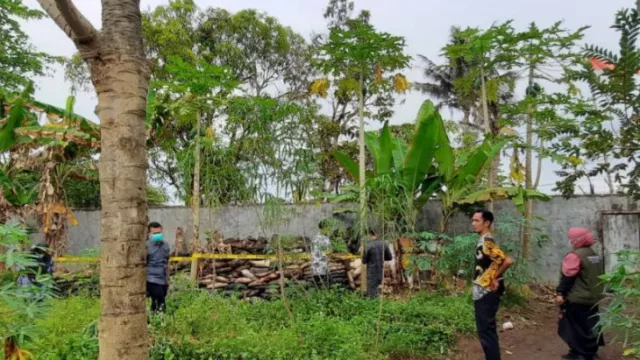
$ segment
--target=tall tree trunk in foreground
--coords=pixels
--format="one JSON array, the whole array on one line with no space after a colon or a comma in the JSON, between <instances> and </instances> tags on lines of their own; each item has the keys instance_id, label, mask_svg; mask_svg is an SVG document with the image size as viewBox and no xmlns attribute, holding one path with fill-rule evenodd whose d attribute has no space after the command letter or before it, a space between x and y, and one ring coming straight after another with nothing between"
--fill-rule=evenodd
<instances>
[{"instance_id":1,"label":"tall tree trunk in foreground","mask_svg":"<svg viewBox=\"0 0 640 360\"><path fill-rule=\"evenodd\" d=\"M486 87L486 83L484 71L484 67L480 67L481 87L481 99L485 132L485 136L491 136L492 133L488 109L488 103ZM497 174L497 170L494 165L495 163L495 159L490 166L488 172L488 186L489 190L495 186L495 181ZM494 205L491 199L489 201L488 208L491 212L494 210ZM499 159L498 162L499 165Z\"/></svg>"},{"instance_id":2,"label":"tall tree trunk in foreground","mask_svg":"<svg viewBox=\"0 0 640 360\"><path fill-rule=\"evenodd\" d=\"M200 170L201 163L200 158L201 113L198 111L196 119L196 133L195 144L194 163L193 184L191 204L192 210L193 231L190 249L192 254L199 252L201 247L199 235L200 231ZM198 270L198 259L194 258L191 265L191 279L195 286L197 280Z\"/></svg>"},{"instance_id":3,"label":"tall tree trunk in foreground","mask_svg":"<svg viewBox=\"0 0 640 360\"><path fill-rule=\"evenodd\" d=\"M364 82L362 74L360 77L359 96L359 176L360 218L360 236L362 247L362 254L363 260L366 249L366 244L368 235L367 230L367 198L366 200L367 195L365 185L366 167L364 125L364 96L363 92ZM361 287L361 291L366 293L367 287L366 268L367 264L362 263Z\"/></svg>"},{"instance_id":4,"label":"tall tree trunk in foreground","mask_svg":"<svg viewBox=\"0 0 640 360\"><path fill-rule=\"evenodd\" d=\"M533 116L534 108L530 104L526 116L526 147L525 151L526 155L525 166L525 189L529 190L533 189L533 173L532 169L533 163ZM530 253L530 240L532 231L533 215L533 203L532 199L527 199L525 205L525 210L524 215L525 219L524 228L522 239L522 255L524 259L529 259ZM530 89L533 97L534 73L534 67L530 65L528 80L528 89Z\"/></svg>"},{"instance_id":5,"label":"tall tree trunk in foreground","mask_svg":"<svg viewBox=\"0 0 640 360\"><path fill-rule=\"evenodd\" d=\"M99 328L100 360L143 360L148 358L148 344L145 299L147 201L146 196L147 158L145 124L146 99L148 90L150 71L143 52L140 5L138 0L102 0L102 30L98 31L77 9L71 0L37 0L45 11L75 44L82 58L87 62L98 97L96 112L100 120L101 128L100 182L101 198L101 259L100 274L101 314Z\"/></svg>"}]
</instances>

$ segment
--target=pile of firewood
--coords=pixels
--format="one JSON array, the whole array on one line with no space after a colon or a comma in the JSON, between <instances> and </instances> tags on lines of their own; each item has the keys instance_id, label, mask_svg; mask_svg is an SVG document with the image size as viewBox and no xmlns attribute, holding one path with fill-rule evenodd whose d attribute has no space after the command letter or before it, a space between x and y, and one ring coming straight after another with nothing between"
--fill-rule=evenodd
<instances>
[{"instance_id":1,"label":"pile of firewood","mask_svg":"<svg viewBox=\"0 0 640 360\"><path fill-rule=\"evenodd\" d=\"M269 260L246 260L242 259L224 260L200 260L198 276L200 287L227 294L239 294L245 298L259 298L266 299L271 297L279 292L281 273L284 275L285 286L294 283L313 286L315 284L310 260L283 260L282 272L280 268L278 259ZM231 239L222 240L214 238L201 252L208 253L222 253L238 255L245 254L259 255L269 253L275 257L273 250L269 248L270 241L265 238ZM359 288L361 283L362 263L360 259L348 260L330 257L329 266L329 283L348 286L354 289ZM284 252L288 254L309 254L310 240L300 237L298 240L288 245ZM384 272L390 277L384 280L386 284L391 284L392 280L389 271ZM183 263L180 267L188 269L189 263Z\"/></svg>"}]
</instances>

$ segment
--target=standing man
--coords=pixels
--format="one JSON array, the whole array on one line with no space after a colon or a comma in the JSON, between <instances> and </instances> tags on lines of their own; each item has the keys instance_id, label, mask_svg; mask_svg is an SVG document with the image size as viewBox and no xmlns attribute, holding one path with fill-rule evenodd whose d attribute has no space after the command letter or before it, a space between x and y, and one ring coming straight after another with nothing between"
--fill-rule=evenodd
<instances>
[{"instance_id":1,"label":"standing man","mask_svg":"<svg viewBox=\"0 0 640 360\"><path fill-rule=\"evenodd\" d=\"M147 283L146 287L147 297L151 298L152 303L151 310L154 312L164 312L165 303L165 299L167 295L169 286L169 271L168 267L170 252L170 246L164 241L163 228L158 222L151 222L148 226L149 238L147 244Z\"/></svg>"},{"instance_id":2,"label":"standing man","mask_svg":"<svg viewBox=\"0 0 640 360\"><path fill-rule=\"evenodd\" d=\"M585 228L569 228L568 237L573 249L564 257L561 268L560 282L557 288L557 302L561 310L558 331L559 335L569 347L569 353L563 356L562 359L587 360L592 360L596 358L599 347L605 345L603 337L598 335L597 326L599 319L599 310L598 303L603 299L604 287L599 277L604 273L604 264L601 257L593 250L594 238L592 232Z\"/></svg>"},{"instance_id":3,"label":"standing man","mask_svg":"<svg viewBox=\"0 0 640 360\"><path fill-rule=\"evenodd\" d=\"M330 249L331 243L328 236L332 227L329 220L325 219L319 223L319 232L312 241L311 247L312 265L311 263L313 279L317 286L324 286L329 285L329 274L328 257L326 253Z\"/></svg>"},{"instance_id":4,"label":"standing man","mask_svg":"<svg viewBox=\"0 0 640 360\"><path fill-rule=\"evenodd\" d=\"M505 290L505 286L502 276L507 269L513 264L513 260L498 247L491 233L491 228L494 221L493 213L487 210L477 210L472 216L472 227L479 236L479 240L476 248L475 277L473 284L473 295L477 333L485 355L485 360L500 360L500 350L496 322L496 314L499 307L500 299Z\"/></svg>"},{"instance_id":5,"label":"standing man","mask_svg":"<svg viewBox=\"0 0 640 360\"><path fill-rule=\"evenodd\" d=\"M362 262L367 265L367 295L372 298L376 298L379 297L379 289L384 277L383 271L385 261L391 261L393 257L387 244L380 240L378 240L375 232L372 228L368 228L368 242Z\"/></svg>"}]
</instances>

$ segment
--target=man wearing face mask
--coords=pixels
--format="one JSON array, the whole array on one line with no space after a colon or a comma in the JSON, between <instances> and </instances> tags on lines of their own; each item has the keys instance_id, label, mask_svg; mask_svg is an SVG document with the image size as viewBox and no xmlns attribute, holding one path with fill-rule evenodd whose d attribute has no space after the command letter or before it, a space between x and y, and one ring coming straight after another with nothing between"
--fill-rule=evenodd
<instances>
[{"instance_id":1,"label":"man wearing face mask","mask_svg":"<svg viewBox=\"0 0 640 360\"><path fill-rule=\"evenodd\" d=\"M170 252L170 247L164 240L162 225L157 222L151 222L148 226L149 239L147 243L147 282L146 289L147 297L151 298L152 304L151 309L153 312L164 311L165 303L165 299L167 295L169 286L169 271L168 267Z\"/></svg>"}]
</instances>

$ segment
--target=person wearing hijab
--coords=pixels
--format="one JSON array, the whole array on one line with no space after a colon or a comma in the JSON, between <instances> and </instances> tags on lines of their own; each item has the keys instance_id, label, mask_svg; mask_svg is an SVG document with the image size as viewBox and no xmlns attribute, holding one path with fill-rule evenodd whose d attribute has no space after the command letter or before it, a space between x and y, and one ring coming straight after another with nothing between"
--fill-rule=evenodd
<instances>
[{"instance_id":1,"label":"person wearing hijab","mask_svg":"<svg viewBox=\"0 0 640 360\"><path fill-rule=\"evenodd\" d=\"M557 289L557 303L560 307L558 334L570 348L569 352L562 359L585 360L592 360L596 358L599 346L604 346L604 339L598 333L596 327L599 320L599 311L598 304L603 296L604 289L599 277L604 271L602 258L592 248L594 237L589 229L572 227L568 230L568 237L573 249L564 258L562 263L560 281Z\"/></svg>"}]
</instances>

